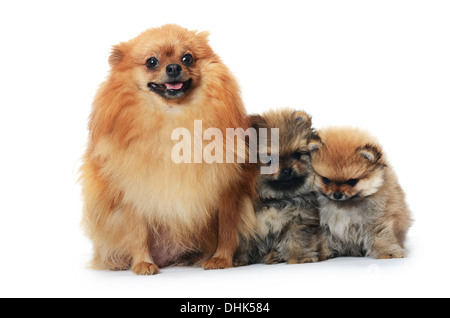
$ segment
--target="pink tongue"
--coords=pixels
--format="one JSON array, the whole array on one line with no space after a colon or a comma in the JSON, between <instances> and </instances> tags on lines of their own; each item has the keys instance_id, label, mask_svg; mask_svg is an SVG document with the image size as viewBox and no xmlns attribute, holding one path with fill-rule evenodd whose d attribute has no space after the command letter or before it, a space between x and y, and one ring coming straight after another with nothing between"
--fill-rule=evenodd
<instances>
[{"instance_id":1,"label":"pink tongue","mask_svg":"<svg viewBox=\"0 0 450 318\"><path fill-rule=\"evenodd\" d=\"M165 85L167 89L171 89L178 90L182 88L183 84L184 83L165 83Z\"/></svg>"}]
</instances>

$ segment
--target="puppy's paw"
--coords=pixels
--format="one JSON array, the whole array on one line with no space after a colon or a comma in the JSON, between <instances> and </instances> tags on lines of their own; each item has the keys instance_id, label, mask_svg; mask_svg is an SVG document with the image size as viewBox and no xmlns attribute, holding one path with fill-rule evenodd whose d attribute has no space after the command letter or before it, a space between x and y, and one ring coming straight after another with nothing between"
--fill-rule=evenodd
<instances>
[{"instance_id":1,"label":"puppy's paw","mask_svg":"<svg viewBox=\"0 0 450 318\"><path fill-rule=\"evenodd\" d=\"M319 258L316 256L307 256L309 257L304 257L300 259L300 263L314 263L319 261Z\"/></svg>"},{"instance_id":2,"label":"puppy's paw","mask_svg":"<svg viewBox=\"0 0 450 318\"><path fill-rule=\"evenodd\" d=\"M402 258L406 258L406 251L402 250L404 251L396 251L380 253L376 258L379 259L385 259Z\"/></svg>"},{"instance_id":3,"label":"puppy's paw","mask_svg":"<svg viewBox=\"0 0 450 318\"><path fill-rule=\"evenodd\" d=\"M314 256L310 256L306 257L292 258L288 259L287 263L290 264L295 264L312 263L317 262L319 261L318 257Z\"/></svg>"},{"instance_id":4,"label":"puppy's paw","mask_svg":"<svg viewBox=\"0 0 450 318\"><path fill-rule=\"evenodd\" d=\"M337 257L332 254L323 254L319 256L319 261L324 261Z\"/></svg>"},{"instance_id":5,"label":"puppy's paw","mask_svg":"<svg viewBox=\"0 0 450 318\"><path fill-rule=\"evenodd\" d=\"M406 250L398 246L399 247L390 248L386 250L379 250L377 254L376 252L375 258L380 259L384 259L401 258L405 258L407 255Z\"/></svg>"},{"instance_id":6,"label":"puppy's paw","mask_svg":"<svg viewBox=\"0 0 450 318\"><path fill-rule=\"evenodd\" d=\"M202 266L205 270L216 269L223 269L232 267L232 261L224 258L223 258L214 257L206 261L202 264Z\"/></svg>"},{"instance_id":7,"label":"puppy's paw","mask_svg":"<svg viewBox=\"0 0 450 318\"><path fill-rule=\"evenodd\" d=\"M282 260L280 258L278 253L273 251L265 255L263 259L265 264L276 264L281 262Z\"/></svg>"},{"instance_id":8,"label":"puppy's paw","mask_svg":"<svg viewBox=\"0 0 450 318\"><path fill-rule=\"evenodd\" d=\"M132 270L135 274L140 275L152 275L157 274L159 273L159 269L158 266L152 263L145 262L141 262L134 265L133 264Z\"/></svg>"},{"instance_id":9,"label":"puppy's paw","mask_svg":"<svg viewBox=\"0 0 450 318\"><path fill-rule=\"evenodd\" d=\"M233 260L233 267L237 267L244 266L248 265L248 262L242 259L235 259L237 260Z\"/></svg>"}]
</instances>

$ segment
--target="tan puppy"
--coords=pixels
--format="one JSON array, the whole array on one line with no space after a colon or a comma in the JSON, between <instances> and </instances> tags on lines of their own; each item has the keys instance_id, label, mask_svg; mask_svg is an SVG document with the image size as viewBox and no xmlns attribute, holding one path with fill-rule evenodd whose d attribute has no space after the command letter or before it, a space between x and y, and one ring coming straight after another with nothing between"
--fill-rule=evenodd
<instances>
[{"instance_id":1,"label":"tan puppy","mask_svg":"<svg viewBox=\"0 0 450 318\"><path fill-rule=\"evenodd\" d=\"M94 102L89 124L89 142L81 170L82 192L85 200L83 225L94 246L93 267L123 270L130 268L137 274L147 275L157 273L160 267L179 264L202 264L205 269L232 267L232 257L237 246L239 234L246 236L251 230L254 217L251 202L256 177L253 168L246 164L230 163L175 163L170 156L177 141L171 139L173 130L182 127L188 129L194 137L194 120L202 120L203 129L218 128L223 132L224 140L214 140L225 151L225 128L250 127L239 92L238 85L230 72L208 45L207 33L191 31L175 25L166 25L160 28L150 29L130 41L115 46L109 59L111 73L99 89ZM202 151L205 144L197 143L193 149Z\"/></svg>"},{"instance_id":2,"label":"tan puppy","mask_svg":"<svg viewBox=\"0 0 450 318\"><path fill-rule=\"evenodd\" d=\"M374 137L362 130L354 128L329 128L318 131L321 142L315 139L309 144L312 151L312 164L317 176L315 183L320 205L320 219L324 241L324 259L341 255L370 256L377 258L399 258L406 257L406 251L404 245L407 231L411 224L410 212L405 202L405 195L397 180L396 176L387 161L381 147Z\"/></svg>"}]
</instances>

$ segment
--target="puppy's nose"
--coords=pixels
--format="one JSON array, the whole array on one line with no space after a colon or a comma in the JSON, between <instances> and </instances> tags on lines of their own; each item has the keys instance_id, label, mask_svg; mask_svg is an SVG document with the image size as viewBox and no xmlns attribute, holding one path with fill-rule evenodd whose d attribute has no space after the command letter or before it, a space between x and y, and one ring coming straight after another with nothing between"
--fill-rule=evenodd
<instances>
[{"instance_id":1,"label":"puppy's nose","mask_svg":"<svg viewBox=\"0 0 450 318\"><path fill-rule=\"evenodd\" d=\"M168 64L166 68L166 72L169 77L175 78L179 76L181 72L182 69L180 65L178 64Z\"/></svg>"},{"instance_id":2,"label":"puppy's nose","mask_svg":"<svg viewBox=\"0 0 450 318\"><path fill-rule=\"evenodd\" d=\"M283 168L280 172L280 177L281 179L285 179L291 177L293 173L293 169L291 168Z\"/></svg>"},{"instance_id":3,"label":"puppy's nose","mask_svg":"<svg viewBox=\"0 0 450 318\"><path fill-rule=\"evenodd\" d=\"M333 195L334 199L338 200L342 198L343 197L343 193L339 192L334 192Z\"/></svg>"}]
</instances>

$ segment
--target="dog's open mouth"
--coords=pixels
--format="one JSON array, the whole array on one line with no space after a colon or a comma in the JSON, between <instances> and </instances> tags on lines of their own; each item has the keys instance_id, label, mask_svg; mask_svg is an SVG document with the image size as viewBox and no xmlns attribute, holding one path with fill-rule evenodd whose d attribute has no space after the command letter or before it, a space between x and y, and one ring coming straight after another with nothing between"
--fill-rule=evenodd
<instances>
[{"instance_id":1,"label":"dog's open mouth","mask_svg":"<svg viewBox=\"0 0 450 318\"><path fill-rule=\"evenodd\" d=\"M184 95L189 89L191 87L192 79L190 79L184 82L170 82L162 84L158 84L153 82L148 83L147 85L150 89L152 91L158 94L167 99L173 99L178 98Z\"/></svg>"}]
</instances>

